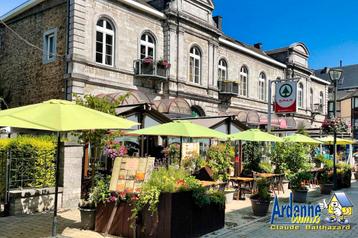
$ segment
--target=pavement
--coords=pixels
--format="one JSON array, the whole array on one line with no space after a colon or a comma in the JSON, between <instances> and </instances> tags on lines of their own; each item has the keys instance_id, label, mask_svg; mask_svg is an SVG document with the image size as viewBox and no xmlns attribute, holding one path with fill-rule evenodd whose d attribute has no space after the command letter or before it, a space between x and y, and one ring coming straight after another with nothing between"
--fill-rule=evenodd
<instances>
[{"instance_id":1,"label":"pavement","mask_svg":"<svg viewBox=\"0 0 358 238\"><path fill-rule=\"evenodd\" d=\"M338 238L358 237L358 211L354 210L351 219L351 230L341 231L307 231L303 229L296 231L286 231L270 230L269 215L265 217L257 217L253 216L250 200L246 199L245 201L234 201L226 205L226 212L225 227L202 237L207 238L232 238L236 237L245 238L255 238L292 237L329 238L331 237ZM27 238L50 237L51 233L52 217L52 213L4 217L0 217L0 238ZM85 238L92 238L115 237L90 231L81 230L80 216L79 211L76 209L59 212L59 222L58 233L62 237ZM358 205L358 182L353 182L351 188L339 190L345 192L352 202L354 204ZM329 201L330 195L322 196L317 188L310 189L308 197L308 203L316 203L321 202L324 197ZM278 195L281 204L288 201L289 191Z\"/></svg>"}]
</instances>

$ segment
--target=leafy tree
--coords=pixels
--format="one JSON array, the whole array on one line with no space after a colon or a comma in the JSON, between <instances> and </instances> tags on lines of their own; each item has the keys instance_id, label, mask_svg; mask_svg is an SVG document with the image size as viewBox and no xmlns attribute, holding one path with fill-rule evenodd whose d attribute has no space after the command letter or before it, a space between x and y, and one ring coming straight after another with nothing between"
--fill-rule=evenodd
<instances>
[{"instance_id":1,"label":"leafy tree","mask_svg":"<svg viewBox=\"0 0 358 238\"><path fill-rule=\"evenodd\" d=\"M92 172L91 176L92 184L93 185L96 168L96 163L101 155L104 146L107 139L108 130L86 130L88 131L83 131L77 134L79 138L83 143L90 144L93 149L93 157L91 163L92 168ZM127 98L129 94L124 95L119 97L115 100L111 101L91 95L85 95L84 97L76 96L75 94L75 100L77 104L96 110L106 113L110 114L115 115L115 108L119 105L121 105L123 101Z\"/></svg>"},{"instance_id":2,"label":"leafy tree","mask_svg":"<svg viewBox=\"0 0 358 238\"><path fill-rule=\"evenodd\" d=\"M259 148L262 147L262 143L258 142L253 142L247 141L243 146L243 154L244 170L244 174L250 175L252 171L261 172L261 169L259 165L262 157L263 155L263 151Z\"/></svg>"}]
</instances>

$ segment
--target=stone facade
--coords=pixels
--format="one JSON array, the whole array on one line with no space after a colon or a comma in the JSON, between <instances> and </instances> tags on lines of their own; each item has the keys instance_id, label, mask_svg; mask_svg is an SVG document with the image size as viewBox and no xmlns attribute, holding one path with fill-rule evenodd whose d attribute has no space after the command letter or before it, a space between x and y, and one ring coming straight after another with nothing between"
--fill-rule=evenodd
<instances>
[{"instance_id":1,"label":"stone facade","mask_svg":"<svg viewBox=\"0 0 358 238\"><path fill-rule=\"evenodd\" d=\"M2 27L2 41L4 45L0 53L4 57L0 58L1 80L8 90L11 86L11 106L36 102L55 97L60 98L66 94L66 99L72 99L73 94L81 95L88 94L119 94L131 91L139 92L145 95L147 102L183 98L189 107L196 107L207 116L236 114L243 112L256 111L258 116L267 113L267 100L259 100L259 74L264 73L266 77L265 97L267 97L268 80L299 77L304 86L304 105L295 116L298 121L302 121L308 127L319 127L326 111L325 107L317 116L310 107L309 92L311 87L315 94L314 99L318 104L318 92L324 92L324 106L327 106L327 84L319 80L309 68L308 61L309 53L304 44L294 44L289 47L266 52L258 47L249 46L225 36L221 28L221 18L213 18L212 13L214 6L211 0L146 0L129 1L83 0L69 0L68 14L69 18L68 31L68 52L66 65L60 60L45 65L41 63L39 52L18 43L20 58L25 64L17 64L18 55L10 44L16 39ZM64 54L66 43L66 4L59 1L45 1L21 14L8 20L9 25L23 36L30 36L29 41L41 46L43 33L50 28L58 27L58 54ZM141 37L145 32L150 33L155 41L155 60L166 59L171 65L168 78L160 81L154 77L138 77L134 67L134 61L140 58L140 45ZM113 67L96 63L96 24L101 19L107 19L113 26L114 36ZM218 64L222 58L227 62L227 80L236 82L240 81L240 69L244 64L248 69L248 95L244 97L237 95L224 96L218 87ZM197 47L201 53L200 66L200 83L194 83L189 81L190 53L191 47ZM32 25L35 20L40 27L36 33ZM44 8L50 2L58 2L56 6ZM31 66L29 70L24 70L26 65Z\"/></svg>"},{"instance_id":2,"label":"stone facade","mask_svg":"<svg viewBox=\"0 0 358 238\"><path fill-rule=\"evenodd\" d=\"M0 91L3 95L10 107L23 105L40 102L52 98L64 98L64 62L62 57L51 63L43 64L43 54L40 50L30 46L20 39L12 32L0 24ZM46 1L31 9L7 21L7 25L30 43L37 46L41 49L43 48L43 38L46 31L54 28L57 32L57 55L65 55L66 21L66 5L64 0L55 0L53 1Z\"/></svg>"}]
</instances>

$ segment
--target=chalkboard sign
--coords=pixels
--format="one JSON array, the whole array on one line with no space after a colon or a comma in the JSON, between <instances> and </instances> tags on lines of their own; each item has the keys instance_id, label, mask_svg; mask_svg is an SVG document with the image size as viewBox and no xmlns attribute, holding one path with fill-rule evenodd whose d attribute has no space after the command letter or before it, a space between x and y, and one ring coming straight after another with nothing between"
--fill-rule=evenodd
<instances>
[{"instance_id":1,"label":"chalkboard sign","mask_svg":"<svg viewBox=\"0 0 358 238\"><path fill-rule=\"evenodd\" d=\"M141 190L142 184L149 179L154 168L154 164L155 158L149 157L145 158L117 157L114 163L110 185L110 191L122 192L135 193L139 193Z\"/></svg>"}]
</instances>

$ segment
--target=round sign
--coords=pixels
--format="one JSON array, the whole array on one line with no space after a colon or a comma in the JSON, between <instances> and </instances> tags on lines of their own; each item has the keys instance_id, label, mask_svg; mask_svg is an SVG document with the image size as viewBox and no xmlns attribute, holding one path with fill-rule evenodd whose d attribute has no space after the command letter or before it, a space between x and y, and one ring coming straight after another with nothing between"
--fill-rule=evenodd
<instances>
[{"instance_id":1,"label":"round sign","mask_svg":"<svg viewBox=\"0 0 358 238\"><path fill-rule=\"evenodd\" d=\"M284 84L280 87L279 92L280 96L284 98L287 98L291 96L293 91L292 86L289 84Z\"/></svg>"}]
</instances>

